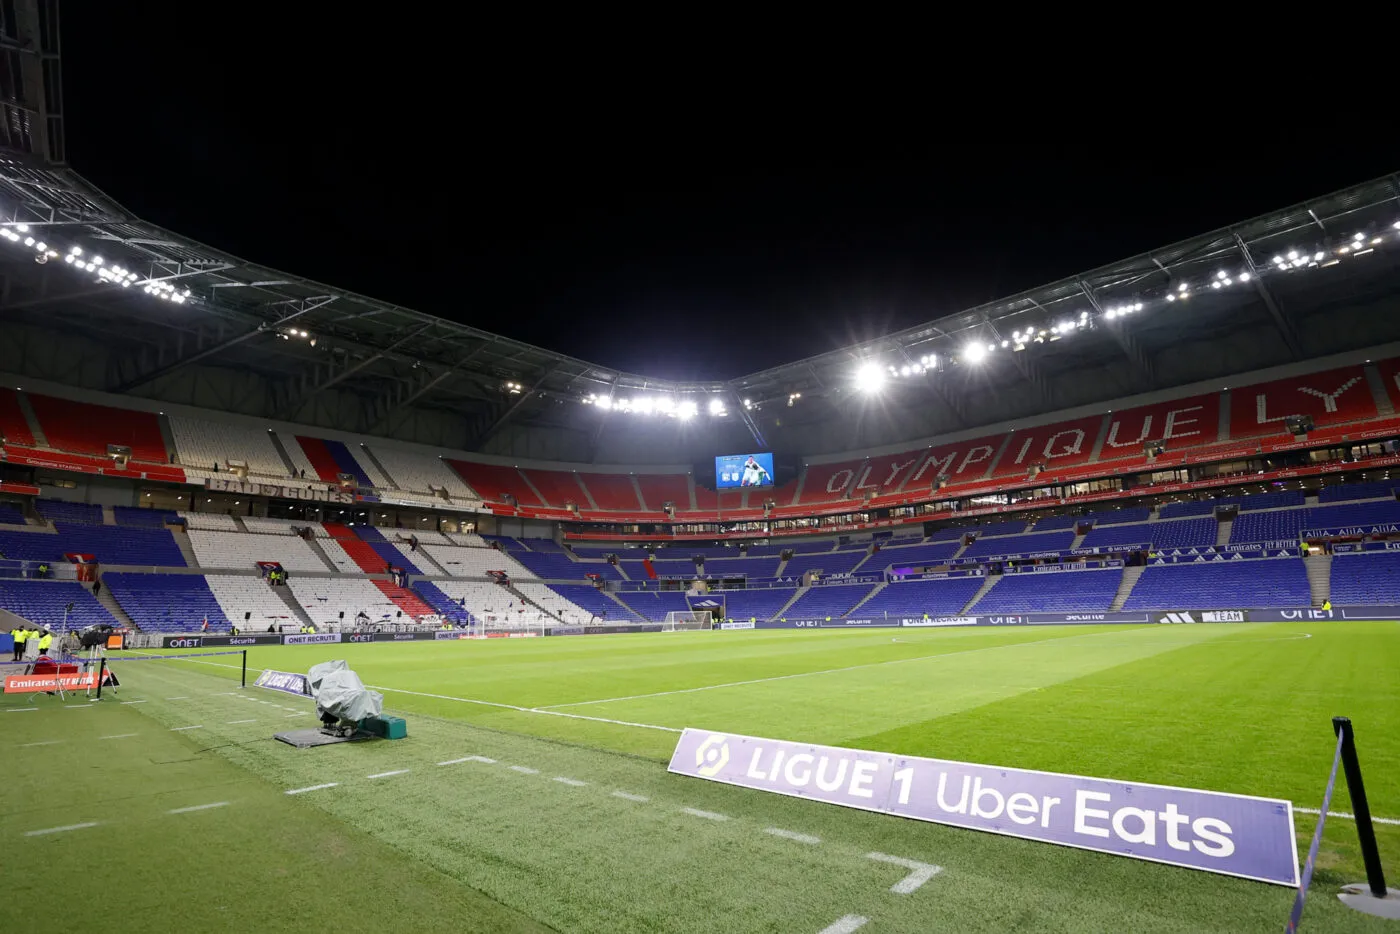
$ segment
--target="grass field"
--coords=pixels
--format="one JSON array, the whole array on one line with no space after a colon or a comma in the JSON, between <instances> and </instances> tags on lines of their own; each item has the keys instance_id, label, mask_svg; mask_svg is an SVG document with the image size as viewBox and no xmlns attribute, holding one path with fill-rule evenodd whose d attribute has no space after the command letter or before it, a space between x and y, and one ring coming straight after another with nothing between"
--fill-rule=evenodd
<instances>
[{"instance_id":1,"label":"grass field","mask_svg":"<svg viewBox=\"0 0 1400 934\"><path fill-rule=\"evenodd\" d=\"M846 918L867 918L860 931L1242 932L1282 930L1293 893L1279 887L835 807L671 775L664 769L681 727L692 726L794 740L1292 799L1300 809L1319 806L1333 751L1332 715L1353 718L1377 828L1393 886L1400 872L1400 624L1315 622L1276 625L974 628L952 630L711 632L472 642L250 648L249 667L300 671L327 658L345 658L409 724L409 739L299 751L269 739L275 730L312 724L309 701L236 684L236 669L182 661L115 663L124 687L98 704L7 698L0 715L0 870L11 898L0 900L0 930L65 931L100 909L102 930L587 931L822 932ZM1334 898L1338 885L1363 878L1352 821L1330 820L1303 930L1392 932L1395 927L1344 909ZM913 892L891 891L918 863L942 868ZM1305 852L1316 817L1298 813L1299 853ZM90 899L73 898L73 878L91 879ZM1350 810L1344 785L1333 810Z\"/></svg>"}]
</instances>

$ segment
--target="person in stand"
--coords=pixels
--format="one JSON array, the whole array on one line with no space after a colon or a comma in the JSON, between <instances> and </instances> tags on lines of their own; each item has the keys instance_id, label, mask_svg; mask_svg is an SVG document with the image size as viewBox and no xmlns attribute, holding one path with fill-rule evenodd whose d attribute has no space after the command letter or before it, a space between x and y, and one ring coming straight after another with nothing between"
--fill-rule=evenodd
<instances>
[{"instance_id":1,"label":"person in stand","mask_svg":"<svg viewBox=\"0 0 1400 934\"><path fill-rule=\"evenodd\" d=\"M207 634L209 631L209 623L207 615L202 622L201 631L202 634Z\"/></svg>"},{"instance_id":2,"label":"person in stand","mask_svg":"<svg viewBox=\"0 0 1400 934\"><path fill-rule=\"evenodd\" d=\"M10 632L14 643L12 661L19 662L23 656L25 641L28 635L27 631L22 625L16 624L15 628Z\"/></svg>"},{"instance_id":3,"label":"person in stand","mask_svg":"<svg viewBox=\"0 0 1400 934\"><path fill-rule=\"evenodd\" d=\"M41 656L45 655L52 644L54 638L53 634L49 629L45 628L39 637L38 642L38 649Z\"/></svg>"},{"instance_id":4,"label":"person in stand","mask_svg":"<svg viewBox=\"0 0 1400 934\"><path fill-rule=\"evenodd\" d=\"M102 586L100 579L95 579L93 583L92 595L96 598L100 593Z\"/></svg>"}]
</instances>

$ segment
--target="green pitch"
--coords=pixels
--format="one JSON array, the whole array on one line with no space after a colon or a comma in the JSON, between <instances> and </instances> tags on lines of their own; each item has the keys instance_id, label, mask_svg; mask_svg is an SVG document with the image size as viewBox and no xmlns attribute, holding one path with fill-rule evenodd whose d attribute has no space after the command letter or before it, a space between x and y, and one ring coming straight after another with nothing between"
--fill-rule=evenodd
<instances>
[{"instance_id":1,"label":"green pitch","mask_svg":"<svg viewBox=\"0 0 1400 934\"><path fill-rule=\"evenodd\" d=\"M409 722L409 738L302 751L269 740L273 731L312 724L309 701L255 688L238 690L235 669L183 661L114 663L124 687L98 704L4 698L0 721L0 930L68 931L88 918L107 931L359 931L820 932L841 921L864 934L898 931L1229 932L1282 930L1293 892L1278 887L845 809L670 775L663 768L681 727L694 726L786 739L1286 798L1302 809L1319 806L1333 750L1332 715L1353 718L1374 814L1392 886L1400 883L1400 624L1315 622L1276 625L974 628L951 630L725 632L249 649L249 666L303 671L317 661L343 657ZM1337 904L1338 885L1363 879L1353 823L1334 814L1328 825L1303 930L1383 932L1390 928ZM1298 813L1299 853L1305 852L1316 817ZM1351 809L1343 784L1333 810Z\"/></svg>"}]
</instances>

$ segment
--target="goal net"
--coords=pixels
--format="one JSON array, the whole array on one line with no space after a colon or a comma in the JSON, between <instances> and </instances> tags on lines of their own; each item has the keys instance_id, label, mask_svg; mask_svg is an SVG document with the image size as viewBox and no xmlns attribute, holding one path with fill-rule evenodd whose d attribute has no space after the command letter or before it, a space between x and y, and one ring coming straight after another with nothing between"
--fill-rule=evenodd
<instances>
[{"instance_id":1,"label":"goal net","mask_svg":"<svg viewBox=\"0 0 1400 934\"><path fill-rule=\"evenodd\" d=\"M662 631L667 632L694 630L707 630L713 628L713 618L710 612L705 610L688 610L684 611L668 611Z\"/></svg>"}]
</instances>

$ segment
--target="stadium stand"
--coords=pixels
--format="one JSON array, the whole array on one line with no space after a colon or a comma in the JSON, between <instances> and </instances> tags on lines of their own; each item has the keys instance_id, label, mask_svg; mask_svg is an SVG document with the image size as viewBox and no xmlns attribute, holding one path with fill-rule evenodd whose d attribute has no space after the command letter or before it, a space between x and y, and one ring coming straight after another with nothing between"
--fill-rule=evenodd
<instances>
[{"instance_id":1,"label":"stadium stand","mask_svg":"<svg viewBox=\"0 0 1400 934\"><path fill-rule=\"evenodd\" d=\"M1311 593L1303 562L1296 558L1261 559L1149 566L1145 569L1124 606L1124 610L1161 609L1206 609L1303 607L1311 605Z\"/></svg>"},{"instance_id":2,"label":"stadium stand","mask_svg":"<svg viewBox=\"0 0 1400 934\"><path fill-rule=\"evenodd\" d=\"M361 578L315 578L290 575L288 586L296 600L318 627L338 627L345 630L352 629L360 611L365 612L373 624L394 622L399 607L371 581Z\"/></svg>"},{"instance_id":3,"label":"stadium stand","mask_svg":"<svg viewBox=\"0 0 1400 934\"><path fill-rule=\"evenodd\" d=\"M550 580L584 580L586 573L599 573L595 565L577 562L565 554L533 552L519 552L513 556L537 577Z\"/></svg>"},{"instance_id":4,"label":"stadium stand","mask_svg":"<svg viewBox=\"0 0 1400 934\"><path fill-rule=\"evenodd\" d=\"M509 497L521 505L544 505L516 468L507 466L483 464L449 458L447 462L486 502L500 503Z\"/></svg>"},{"instance_id":5,"label":"stadium stand","mask_svg":"<svg viewBox=\"0 0 1400 934\"><path fill-rule=\"evenodd\" d=\"M743 621L748 620L766 621L777 617L778 613L795 595L796 588L764 588L714 591L708 594L690 599L693 606L698 609L705 609L713 605L722 606L726 618Z\"/></svg>"},{"instance_id":6,"label":"stadium stand","mask_svg":"<svg viewBox=\"0 0 1400 934\"><path fill-rule=\"evenodd\" d=\"M976 613L998 613L1104 611L1112 604L1122 579L1122 570L1108 569L1050 573L1027 573L1003 575L971 608Z\"/></svg>"},{"instance_id":7,"label":"stadium stand","mask_svg":"<svg viewBox=\"0 0 1400 934\"><path fill-rule=\"evenodd\" d=\"M1031 466L1039 463L1053 466L1058 470L1078 466L1088 462L1093 452L1094 443L1102 424L1102 415L1094 415L1075 420L1036 427L1015 432L997 462L990 476L1001 478L1024 477Z\"/></svg>"},{"instance_id":8,"label":"stadium stand","mask_svg":"<svg viewBox=\"0 0 1400 934\"><path fill-rule=\"evenodd\" d=\"M503 571L511 578L534 578L535 574L505 551L487 548L471 548L458 546L424 545L424 550L451 576L486 578L489 571Z\"/></svg>"},{"instance_id":9,"label":"stadium stand","mask_svg":"<svg viewBox=\"0 0 1400 934\"><path fill-rule=\"evenodd\" d=\"M24 514L20 509L8 503L0 503L0 524L25 525L26 521Z\"/></svg>"},{"instance_id":10,"label":"stadium stand","mask_svg":"<svg viewBox=\"0 0 1400 934\"><path fill-rule=\"evenodd\" d=\"M1372 499L1395 499L1395 490L1400 489L1400 480L1383 480L1365 483L1343 484L1326 486L1319 491L1318 500L1320 504Z\"/></svg>"},{"instance_id":11,"label":"stadium stand","mask_svg":"<svg viewBox=\"0 0 1400 934\"><path fill-rule=\"evenodd\" d=\"M251 534L200 529L188 531L189 543L201 568L252 568L260 561L278 562L288 571L325 571L330 570L305 541L295 536Z\"/></svg>"},{"instance_id":12,"label":"stadium stand","mask_svg":"<svg viewBox=\"0 0 1400 934\"><path fill-rule=\"evenodd\" d=\"M230 625L229 619L203 576L195 575L153 574L109 572L102 575L102 580L120 606L141 630L151 632L197 632L206 618L212 630L227 631Z\"/></svg>"},{"instance_id":13,"label":"stadium stand","mask_svg":"<svg viewBox=\"0 0 1400 934\"><path fill-rule=\"evenodd\" d=\"M962 548L960 541L945 541L912 545L883 547L865 563L867 569L882 569L888 567L903 567L926 566L950 559Z\"/></svg>"},{"instance_id":14,"label":"stadium stand","mask_svg":"<svg viewBox=\"0 0 1400 934\"><path fill-rule=\"evenodd\" d=\"M1391 501L1355 502L1315 507L1305 510L1306 514L1302 529L1317 529L1351 527L1361 527L1400 523L1400 502Z\"/></svg>"},{"instance_id":15,"label":"stadium stand","mask_svg":"<svg viewBox=\"0 0 1400 934\"><path fill-rule=\"evenodd\" d=\"M1299 539L1308 510L1298 509L1242 513L1234 520L1231 530L1230 540L1231 544L1278 541L1291 541Z\"/></svg>"},{"instance_id":16,"label":"stadium stand","mask_svg":"<svg viewBox=\"0 0 1400 934\"><path fill-rule=\"evenodd\" d=\"M980 535L959 557L981 557L1069 550L1076 535L1071 531L1063 531L1035 534L1002 536L989 538ZM1017 527L1024 527L1023 523Z\"/></svg>"},{"instance_id":17,"label":"stadium stand","mask_svg":"<svg viewBox=\"0 0 1400 934\"><path fill-rule=\"evenodd\" d=\"M0 529L0 557L15 560L59 562L63 560L63 556L66 550L63 538L57 534Z\"/></svg>"},{"instance_id":18,"label":"stadium stand","mask_svg":"<svg viewBox=\"0 0 1400 934\"><path fill-rule=\"evenodd\" d=\"M546 585L537 583L523 583L516 586L517 591L532 603L538 606L552 616L567 624L574 625L586 625L592 621L595 614L588 610L574 603L566 597Z\"/></svg>"},{"instance_id":19,"label":"stadium stand","mask_svg":"<svg viewBox=\"0 0 1400 934\"><path fill-rule=\"evenodd\" d=\"M242 519L243 524L250 533L261 534L296 535L295 528L311 527L316 534L326 534L318 523L307 520L285 519L247 516Z\"/></svg>"},{"instance_id":20,"label":"stadium stand","mask_svg":"<svg viewBox=\"0 0 1400 934\"><path fill-rule=\"evenodd\" d=\"M1330 598L1337 606L1356 605L1400 605L1400 552L1385 551L1371 553L1335 555L1331 565L1331 579Z\"/></svg>"},{"instance_id":21,"label":"stadium stand","mask_svg":"<svg viewBox=\"0 0 1400 934\"><path fill-rule=\"evenodd\" d=\"M874 589L871 584L838 584L836 585L810 587L806 592L800 595L784 613L786 619L824 619L828 617L836 619L845 615Z\"/></svg>"},{"instance_id":22,"label":"stadium stand","mask_svg":"<svg viewBox=\"0 0 1400 934\"><path fill-rule=\"evenodd\" d=\"M307 478L314 478L331 483L337 483L341 473L353 475L359 488L366 489L387 486L381 474L375 469L373 478L369 472L373 465L368 459L362 464L344 442L297 435L289 442L284 441L284 447L297 470L304 471Z\"/></svg>"},{"instance_id":23,"label":"stadium stand","mask_svg":"<svg viewBox=\"0 0 1400 934\"><path fill-rule=\"evenodd\" d=\"M667 617L668 612L694 610L691 600L685 592L675 591L628 591L616 594L632 611L642 618L653 622L664 621Z\"/></svg>"},{"instance_id":24,"label":"stadium stand","mask_svg":"<svg viewBox=\"0 0 1400 934\"><path fill-rule=\"evenodd\" d=\"M849 493L865 463L864 459L807 466L799 503L804 504L824 503L844 500L850 498Z\"/></svg>"},{"instance_id":25,"label":"stadium stand","mask_svg":"<svg viewBox=\"0 0 1400 934\"><path fill-rule=\"evenodd\" d=\"M641 619L635 612L590 585L568 585L554 584L549 587L561 597L602 621L636 621Z\"/></svg>"},{"instance_id":26,"label":"stadium stand","mask_svg":"<svg viewBox=\"0 0 1400 934\"><path fill-rule=\"evenodd\" d=\"M962 577L945 579L919 580L893 583L883 588L860 607L859 614L867 617L916 618L926 615L959 615L986 581L984 577Z\"/></svg>"},{"instance_id":27,"label":"stadium stand","mask_svg":"<svg viewBox=\"0 0 1400 934\"><path fill-rule=\"evenodd\" d=\"M187 567L184 556L170 531L162 529L84 524L57 523L55 527L67 553L93 554L98 561L107 564L164 567Z\"/></svg>"},{"instance_id":28,"label":"stadium stand","mask_svg":"<svg viewBox=\"0 0 1400 934\"><path fill-rule=\"evenodd\" d=\"M226 465L231 462L246 463L250 473L282 479L289 476L288 468L277 451L269 431L231 423L218 423L180 416L169 416L168 420L180 463L194 476L227 477ZM212 468L218 463L218 472Z\"/></svg>"},{"instance_id":29,"label":"stadium stand","mask_svg":"<svg viewBox=\"0 0 1400 934\"><path fill-rule=\"evenodd\" d=\"M103 507L94 504L76 503L59 500L37 499L34 504L37 512L45 519L52 522L103 524Z\"/></svg>"},{"instance_id":30,"label":"stadium stand","mask_svg":"<svg viewBox=\"0 0 1400 934\"><path fill-rule=\"evenodd\" d=\"M577 478L591 496L593 503L601 510L620 512L635 512L641 508L631 475L582 473Z\"/></svg>"},{"instance_id":31,"label":"stadium stand","mask_svg":"<svg viewBox=\"0 0 1400 934\"><path fill-rule=\"evenodd\" d=\"M422 599L435 611L449 621L456 625L465 626L473 624L474 620L469 612L457 601L452 599L435 584L429 581L420 581L415 586L415 590Z\"/></svg>"},{"instance_id":32,"label":"stadium stand","mask_svg":"<svg viewBox=\"0 0 1400 934\"><path fill-rule=\"evenodd\" d=\"M0 442L11 445L33 446L37 443L19 402L18 394L14 390L7 388L0 388Z\"/></svg>"},{"instance_id":33,"label":"stadium stand","mask_svg":"<svg viewBox=\"0 0 1400 934\"><path fill-rule=\"evenodd\" d=\"M1294 415L1311 416L1318 428L1375 418L1378 411L1361 366L1351 366L1313 374L1304 382L1294 378L1247 386L1231 393L1230 416L1230 436L1235 439L1289 434L1283 416Z\"/></svg>"},{"instance_id":34,"label":"stadium stand","mask_svg":"<svg viewBox=\"0 0 1400 934\"><path fill-rule=\"evenodd\" d=\"M589 509L589 503L576 473L568 471L545 470L534 468L520 470L520 472L539 493L546 504L558 507L563 507L571 503L582 509Z\"/></svg>"},{"instance_id":35,"label":"stadium stand","mask_svg":"<svg viewBox=\"0 0 1400 934\"><path fill-rule=\"evenodd\" d=\"M67 616L66 623L69 628L79 628L99 624L118 625L118 621L89 591L76 582L20 580L0 578L0 606L38 625L57 629L65 624L65 608L71 602L74 608Z\"/></svg>"},{"instance_id":36,"label":"stadium stand","mask_svg":"<svg viewBox=\"0 0 1400 934\"><path fill-rule=\"evenodd\" d=\"M107 445L123 445L130 448L133 460L165 465L169 459L157 414L59 399L29 392L27 397L51 448L77 453L107 456Z\"/></svg>"},{"instance_id":37,"label":"stadium stand","mask_svg":"<svg viewBox=\"0 0 1400 934\"><path fill-rule=\"evenodd\" d=\"M445 489L451 497L472 500L479 498L472 490L442 457L408 451L379 444L367 448L400 490L430 493L432 487Z\"/></svg>"},{"instance_id":38,"label":"stadium stand","mask_svg":"<svg viewBox=\"0 0 1400 934\"><path fill-rule=\"evenodd\" d=\"M1092 524L1097 527L1141 523L1147 522L1151 515L1151 509L1147 507L1139 507L1105 511L1093 512L1082 517L1080 521Z\"/></svg>"},{"instance_id":39,"label":"stadium stand","mask_svg":"<svg viewBox=\"0 0 1400 934\"><path fill-rule=\"evenodd\" d=\"M1035 520L1032 531L1037 532L1068 530L1074 529L1080 524L1092 521L1088 516L1076 514L1045 517ZM1148 517L1144 516L1144 520Z\"/></svg>"},{"instance_id":40,"label":"stadium stand","mask_svg":"<svg viewBox=\"0 0 1400 934\"><path fill-rule=\"evenodd\" d=\"M1153 545L1158 549L1212 546L1216 543L1219 525L1214 518L1195 518L1126 525L1097 526L1086 534L1081 544L1082 548L1138 545L1142 544Z\"/></svg>"},{"instance_id":41,"label":"stadium stand","mask_svg":"<svg viewBox=\"0 0 1400 934\"><path fill-rule=\"evenodd\" d=\"M469 547L488 547L486 540L480 535L473 533L457 532L459 533L441 533L448 543Z\"/></svg>"},{"instance_id":42,"label":"stadium stand","mask_svg":"<svg viewBox=\"0 0 1400 934\"><path fill-rule=\"evenodd\" d=\"M686 512L691 511L689 476L680 474L637 474L636 479L648 511L661 512L666 502L672 502L677 512Z\"/></svg>"},{"instance_id":43,"label":"stadium stand","mask_svg":"<svg viewBox=\"0 0 1400 934\"><path fill-rule=\"evenodd\" d=\"M232 516L219 513L205 513L185 511L181 511L177 514L185 520L186 529L195 529L221 530L235 532L239 530L236 522Z\"/></svg>"},{"instance_id":44,"label":"stadium stand","mask_svg":"<svg viewBox=\"0 0 1400 934\"><path fill-rule=\"evenodd\" d=\"M450 600L457 602L479 621L495 627L506 628L534 628L551 625L554 621L539 610L526 604L507 588L495 583L482 581L438 580L433 583Z\"/></svg>"},{"instance_id":45,"label":"stadium stand","mask_svg":"<svg viewBox=\"0 0 1400 934\"><path fill-rule=\"evenodd\" d=\"M852 572L867 559L867 551L863 549L858 551L837 551L819 554L798 554L786 563L782 571L784 577L798 577L810 571L818 571L827 576ZM776 565L772 571L764 576L774 576Z\"/></svg>"},{"instance_id":46,"label":"stadium stand","mask_svg":"<svg viewBox=\"0 0 1400 934\"><path fill-rule=\"evenodd\" d=\"M296 628L300 623L282 600L261 577L249 575L212 575L205 575L206 583L226 618L249 632L265 631L269 625Z\"/></svg>"},{"instance_id":47,"label":"stadium stand","mask_svg":"<svg viewBox=\"0 0 1400 934\"><path fill-rule=\"evenodd\" d=\"M703 564L703 573L708 577L738 575L744 575L753 579L773 578L776 574L780 561L769 558L724 558L717 557L706 559ZM671 565L677 562L655 562L659 565Z\"/></svg>"},{"instance_id":48,"label":"stadium stand","mask_svg":"<svg viewBox=\"0 0 1400 934\"><path fill-rule=\"evenodd\" d=\"M115 522L119 525L152 528L162 528L167 524L178 524L178 514L172 511L137 507L115 506L113 510Z\"/></svg>"}]
</instances>

